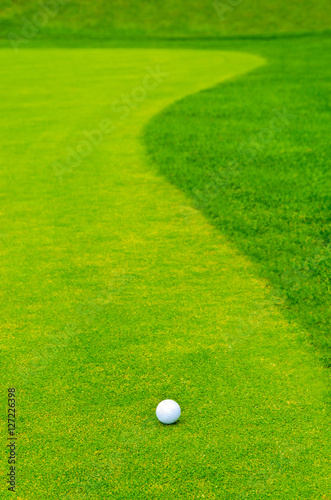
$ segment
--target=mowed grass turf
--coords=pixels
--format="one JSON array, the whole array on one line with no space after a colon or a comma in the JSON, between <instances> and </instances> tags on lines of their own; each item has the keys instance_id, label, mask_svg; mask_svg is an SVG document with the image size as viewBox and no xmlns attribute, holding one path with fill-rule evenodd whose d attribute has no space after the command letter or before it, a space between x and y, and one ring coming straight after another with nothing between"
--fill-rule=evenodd
<instances>
[{"instance_id":1,"label":"mowed grass turf","mask_svg":"<svg viewBox=\"0 0 331 500\"><path fill-rule=\"evenodd\" d=\"M213 0L206 2L202 0L183 0L179 2L175 0L152 1L148 0L95 0L91 2L80 0L56 0L40 4L34 0L3 0L4 4L0 13L0 37L7 37L8 32L23 36L27 32L27 38L37 36L54 38L53 43L58 43L58 39L63 37L120 38L164 37L217 36L243 36L261 34L269 36L274 33L299 32L330 30L331 6L329 0L275 0L267 2L263 0Z\"/></svg>"},{"instance_id":2,"label":"mowed grass turf","mask_svg":"<svg viewBox=\"0 0 331 500\"><path fill-rule=\"evenodd\" d=\"M1 101L1 293L3 302L1 356L3 399L8 385L16 387L18 400L18 499L188 499L326 499L330 491L330 428L328 375L300 328L283 317L251 262L237 250L191 206L185 196L149 167L140 136L149 119L174 100L257 68L266 61L250 54L196 50L103 50L29 50L20 52L14 60L12 51L1 50L1 86L6 99ZM132 108L117 108L122 95L132 95L156 66L164 73L159 84ZM67 148L78 149L91 131L106 127L104 120L111 119L114 127L96 146L85 146L85 157L66 167ZM164 398L174 398L182 406L182 417L175 426L163 426L155 418L155 406ZM1 474L7 474L6 453L2 446ZM4 499L12 497L2 486ZM4 421L0 431L6 436Z\"/></svg>"},{"instance_id":3,"label":"mowed grass turf","mask_svg":"<svg viewBox=\"0 0 331 500\"><path fill-rule=\"evenodd\" d=\"M187 193L199 209L246 254L259 265L260 273L271 281L275 295L289 317L298 321L306 328L307 335L318 349L321 357L327 366L331 366L330 306L330 191L331 187L329 130L330 126L329 84L331 73L328 57L331 47L330 38L309 36L295 39L245 42L247 49L265 56L269 63L243 78L234 80L187 98L177 103L153 119L146 131L146 144L151 157L168 179Z\"/></svg>"}]
</instances>

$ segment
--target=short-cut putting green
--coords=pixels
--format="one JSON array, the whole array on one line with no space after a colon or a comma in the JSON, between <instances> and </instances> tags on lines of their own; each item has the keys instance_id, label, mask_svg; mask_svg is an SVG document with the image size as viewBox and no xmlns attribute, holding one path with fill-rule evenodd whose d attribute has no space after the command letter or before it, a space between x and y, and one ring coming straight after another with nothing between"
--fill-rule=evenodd
<instances>
[{"instance_id":1,"label":"short-cut putting green","mask_svg":"<svg viewBox=\"0 0 331 500\"><path fill-rule=\"evenodd\" d=\"M242 53L194 50L47 50L1 51L1 82L4 98L1 102L1 291L3 303L1 361L3 399L8 385L17 389L18 439L18 498L26 500L53 499L224 499L285 500L326 498L330 491L330 422L327 372L297 325L288 323L269 296L266 282L259 278L253 265L195 209L181 193L148 166L140 136L149 118L176 99L249 71L265 63L260 57ZM183 412L178 424L166 427L158 422L155 415L156 405L165 397L177 400ZM1 498L11 498L13 493L5 491ZM6 455L4 446L0 451L5 465Z\"/></svg>"}]
</instances>

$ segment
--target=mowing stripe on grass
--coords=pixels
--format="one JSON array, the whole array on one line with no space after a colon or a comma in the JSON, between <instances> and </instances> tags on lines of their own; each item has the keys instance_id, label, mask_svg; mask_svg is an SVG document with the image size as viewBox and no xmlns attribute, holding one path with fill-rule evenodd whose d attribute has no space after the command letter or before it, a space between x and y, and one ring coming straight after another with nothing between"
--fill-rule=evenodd
<instances>
[{"instance_id":1,"label":"mowing stripe on grass","mask_svg":"<svg viewBox=\"0 0 331 500\"><path fill-rule=\"evenodd\" d=\"M17 388L19 469L19 497L26 499L184 498L263 499L323 498L330 491L328 389L328 375L299 331L287 323L269 299L264 282L257 278L252 264L235 250L198 212L190 209L184 196L148 167L139 137L144 126L152 116L174 100L250 70L264 63L260 58L246 54L209 51L121 50L23 50L12 65L13 52L1 50L2 86L7 99L1 103L0 119L3 135L1 151L2 223L1 275L3 306L2 365L3 395L7 385ZM159 400L167 398L178 400L184 413L176 426L163 427L153 414ZM192 210L189 226L185 220L185 211Z\"/></svg>"}]
</instances>

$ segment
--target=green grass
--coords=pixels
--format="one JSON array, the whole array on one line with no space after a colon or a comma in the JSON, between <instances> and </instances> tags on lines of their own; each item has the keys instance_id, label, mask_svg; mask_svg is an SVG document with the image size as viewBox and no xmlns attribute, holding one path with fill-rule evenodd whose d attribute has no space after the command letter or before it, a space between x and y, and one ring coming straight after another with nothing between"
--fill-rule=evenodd
<instances>
[{"instance_id":1,"label":"green grass","mask_svg":"<svg viewBox=\"0 0 331 500\"><path fill-rule=\"evenodd\" d=\"M331 47L329 39L317 37L292 40L276 40L268 42L246 42L247 48L266 57L269 63L244 78L238 78L190 97L172 106L152 120L147 129L146 143L152 159L171 182L186 192L215 225L258 265L260 274L272 283L275 295L291 318L303 325L326 363L331 366L330 311L328 304L330 297L330 149L329 132L330 114L328 82L331 76L328 55Z\"/></svg>"},{"instance_id":2,"label":"green grass","mask_svg":"<svg viewBox=\"0 0 331 500\"><path fill-rule=\"evenodd\" d=\"M156 499L160 498L258 500L326 499L330 491L330 445L329 378L300 326L288 323L268 290L268 282L259 277L255 266L190 204L188 198L149 167L142 141L143 129L152 117L174 101L231 78L256 79L256 69L267 61L255 55L213 50L134 49L64 50L23 50L14 56L12 50L1 50L2 89L7 98L1 101L1 265L2 325L1 358L3 399L7 386L16 386L18 397L18 499ZM168 75L123 119L110 105L142 84L149 68L158 65ZM104 119L113 121L113 130L79 162L66 166L66 149L80 147L85 133L106 126ZM170 397L181 403L183 414L178 424L166 427L157 422L154 412L159 400ZM2 446L1 475L7 474L6 453ZM210 96L217 90L197 95L198 99ZM1 436L6 436L5 422L1 421ZM1 498L11 498L13 494L4 491ZM171 118L171 107L163 119ZM220 123L215 108L215 125Z\"/></svg>"},{"instance_id":3,"label":"green grass","mask_svg":"<svg viewBox=\"0 0 331 500\"><path fill-rule=\"evenodd\" d=\"M329 149L327 140L329 113L327 89L330 42L321 32L330 30L331 4L326 0L271 1L243 0L220 19L212 2L70 0L27 38L22 32L24 23L34 22L41 6L34 1L18 0L0 5L1 86L0 119L1 128L0 169L1 390L5 411L7 387L16 386L18 425L17 500L70 500L119 499L328 500L331 491L330 350L327 303L330 247L328 227ZM177 425L163 427L154 416L157 403L166 397L178 400L183 412ZM1 498L13 498L4 486L8 467L5 444L1 449ZM165 74L154 88L144 91L141 86L157 65ZM8 50L8 32L22 37L19 51ZM117 107L134 92L139 100ZM0 431L5 443L7 422L0 420ZM281 124L277 117L285 108L289 118ZM270 135L270 125L278 125L278 130ZM77 148L87 153L77 157Z\"/></svg>"},{"instance_id":4,"label":"green grass","mask_svg":"<svg viewBox=\"0 0 331 500\"><path fill-rule=\"evenodd\" d=\"M44 25L36 32L41 37L50 36L57 37L70 36L102 38L107 37L140 37L151 36L155 37L220 36L233 36L280 33L331 29L331 3L327 0L274 0L267 2L263 0L225 0L209 1L197 0L193 2L188 0L143 1L133 0L96 0L92 2L79 0L62 0L63 4L57 11L57 15L49 15L44 20L37 16L36 22ZM33 0L17 0L4 6L0 14L0 32L4 38L8 32L21 33L27 21L34 22L34 17L42 8ZM218 5L216 10L214 3Z\"/></svg>"}]
</instances>

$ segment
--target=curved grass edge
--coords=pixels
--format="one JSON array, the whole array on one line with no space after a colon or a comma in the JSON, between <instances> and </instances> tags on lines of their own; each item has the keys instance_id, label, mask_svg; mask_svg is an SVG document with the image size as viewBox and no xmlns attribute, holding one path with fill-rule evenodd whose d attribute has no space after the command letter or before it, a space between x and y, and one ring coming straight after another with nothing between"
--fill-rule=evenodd
<instances>
[{"instance_id":1,"label":"curved grass edge","mask_svg":"<svg viewBox=\"0 0 331 500\"><path fill-rule=\"evenodd\" d=\"M260 97L267 100L267 95L271 88L272 80L268 81L268 68L259 68L254 71L254 76L250 73L243 75L234 82L224 82L219 86L170 106L148 124L144 131L144 140L150 160L163 175L175 185L184 191L213 224L231 239L247 255L257 264L259 273L265 278L269 279L273 287L275 300L290 320L298 321L305 330L307 336L317 348L322 363L331 367L331 340L329 334L329 322L327 308L328 281L327 277L330 258L330 247L326 228L325 238L311 253L303 251L303 239L296 248L296 252L302 251L303 259L292 259L288 267L286 263L286 253L279 257L279 262L274 264L275 269L268 268L268 259L272 259L272 251L265 246L265 252L258 252L255 245L249 243L246 234L244 244L239 240L247 229L240 227L240 221L232 221L229 213L225 214L217 197L221 195L229 198L226 203L232 201L231 187L221 188L218 183L234 183L232 189L240 190L240 176L249 166L250 161L239 157L245 167L234 167L241 173L237 179L229 179L226 165L238 164L238 150L229 148L224 155L221 147L214 147L217 142L216 129L218 135L225 134L225 141L231 142L231 135L244 137L244 127L237 134L236 123L240 123L241 119L239 105L235 110L237 122L230 118L231 110L227 104L226 119L233 125L229 134L222 125L222 110L214 112L222 98L222 90L227 92L223 102L233 102L231 91L240 98L240 92L235 90L236 85L242 94L250 90L252 97L255 85L261 85L263 78L269 86ZM291 134L296 142L301 141L297 132L298 123L291 123L289 130L284 130L284 138L277 138L276 147L284 141L291 165L304 159L304 153L297 157L291 154ZM257 134L273 117L267 115L267 122L263 121L264 116L260 114L256 127L249 125L250 118L245 117L244 122L251 135ZM214 130L207 125L208 134L198 122L205 122L203 113L198 111L196 118L191 114L194 108L206 111L209 119L214 119ZM296 76L294 71L290 78L289 93L293 97ZM224 164L220 174L216 167L217 161L223 154ZM316 225L315 236L307 234L312 247L320 229ZM315 164L319 164L317 149L315 163L310 164L311 171L316 174ZM190 155L190 141L194 144L199 143L198 147L194 146L196 155ZM271 69L277 58L277 54L273 53L270 58ZM177 127L176 120L187 123L187 130L182 126ZM286 58L286 48L276 48L280 53ZM327 201L322 201L325 216L327 217ZM301 55L301 62L296 69L300 71L305 63ZM309 72L307 72L308 85L302 87L309 93ZM197 167L200 155L206 163ZM279 98L278 103L280 111L285 99ZM291 106L290 96L285 96L286 105ZM265 160L262 155L257 158L261 166ZM294 106L298 107L302 106L297 96ZM186 177L180 174L181 165L184 166ZM201 198L201 194L209 191L215 192ZM327 132L326 122L322 122L323 130ZM320 131L312 128L313 135L317 135ZM305 208L307 201L303 200L301 210ZM320 141L321 149L327 145ZM292 63L287 56L287 66ZM320 287L317 280L324 280ZM306 284L311 279L312 287ZM252 183L248 189L255 189ZM320 208L315 204L312 210ZM183 142L179 144L178 135ZM173 145L175 153L170 152ZM323 192L321 200L327 195ZM260 105L265 111L267 106ZM289 224L290 220L285 220L285 224ZM296 201L301 200L298 194ZM264 204L268 203L264 196ZM255 106L259 105L255 99Z\"/></svg>"}]
</instances>

